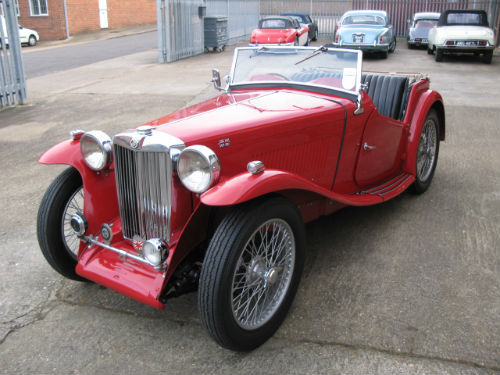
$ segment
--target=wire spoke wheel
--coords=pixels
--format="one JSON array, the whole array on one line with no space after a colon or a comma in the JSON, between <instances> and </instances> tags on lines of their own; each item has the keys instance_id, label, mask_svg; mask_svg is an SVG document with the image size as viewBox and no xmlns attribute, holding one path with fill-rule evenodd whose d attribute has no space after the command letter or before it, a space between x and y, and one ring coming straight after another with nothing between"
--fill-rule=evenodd
<instances>
[{"instance_id":1,"label":"wire spoke wheel","mask_svg":"<svg viewBox=\"0 0 500 375\"><path fill-rule=\"evenodd\" d=\"M266 323L274 314L281 304L290 284L295 261L295 243L292 230L286 222L280 219L273 219L264 223L254 232L242 251L237 263L233 277L231 297L232 297L232 308L233 316L240 327L244 329L257 329Z\"/></svg>"},{"instance_id":2,"label":"wire spoke wheel","mask_svg":"<svg viewBox=\"0 0 500 375\"><path fill-rule=\"evenodd\" d=\"M436 126L432 118L428 118L425 123L420 136L417 160L417 175L420 181L427 181L432 173L435 161L437 148L437 133Z\"/></svg>"},{"instance_id":3,"label":"wire spoke wheel","mask_svg":"<svg viewBox=\"0 0 500 375\"><path fill-rule=\"evenodd\" d=\"M198 293L198 305L203 326L214 340L222 346L234 350L245 351L254 349L271 337L285 318L297 290L304 263L305 253L305 227L300 212L292 202L282 197L274 197L268 199L251 202L236 207L223 218L210 241L201 269Z\"/></svg>"},{"instance_id":4,"label":"wire spoke wheel","mask_svg":"<svg viewBox=\"0 0 500 375\"><path fill-rule=\"evenodd\" d=\"M420 194L426 191L429 187L432 181L436 167L439 152L440 138L440 119L435 109L431 109L427 115L421 130L416 153L416 165L415 180L411 187L410 192L417 194Z\"/></svg>"},{"instance_id":5,"label":"wire spoke wheel","mask_svg":"<svg viewBox=\"0 0 500 375\"><path fill-rule=\"evenodd\" d=\"M83 189L82 187L75 191L68 201L63 211L61 227L63 241L70 255L76 260L78 255L80 240L73 230L71 226L71 221L72 215L77 213L83 215L83 204L84 200Z\"/></svg>"}]
</instances>

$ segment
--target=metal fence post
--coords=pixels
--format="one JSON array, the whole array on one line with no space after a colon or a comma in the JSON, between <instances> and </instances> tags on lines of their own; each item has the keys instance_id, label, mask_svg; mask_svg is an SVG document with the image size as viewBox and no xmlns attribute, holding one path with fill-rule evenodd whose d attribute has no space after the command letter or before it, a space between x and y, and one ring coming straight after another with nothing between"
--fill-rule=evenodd
<instances>
[{"instance_id":1,"label":"metal fence post","mask_svg":"<svg viewBox=\"0 0 500 375\"><path fill-rule=\"evenodd\" d=\"M27 98L26 85L23 62L19 37L19 29L17 21L16 8L14 0L2 0L3 6L4 18L6 26L5 30L7 35L4 35L3 25L1 27L2 47L0 55L0 82L2 87L1 94L0 107L4 105L14 105L16 101L20 104L24 104ZM8 38L9 48L9 52L7 52L5 42Z\"/></svg>"}]
</instances>

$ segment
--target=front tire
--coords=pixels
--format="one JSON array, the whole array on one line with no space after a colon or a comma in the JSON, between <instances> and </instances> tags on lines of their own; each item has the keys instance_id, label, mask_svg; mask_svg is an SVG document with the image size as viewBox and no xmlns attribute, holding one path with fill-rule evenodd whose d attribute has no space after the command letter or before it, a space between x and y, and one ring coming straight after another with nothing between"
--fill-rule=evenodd
<instances>
[{"instance_id":1,"label":"front tire","mask_svg":"<svg viewBox=\"0 0 500 375\"><path fill-rule=\"evenodd\" d=\"M31 46L35 46L37 44L37 40L35 36L34 35L30 35L30 36L28 40L28 45Z\"/></svg>"},{"instance_id":2,"label":"front tire","mask_svg":"<svg viewBox=\"0 0 500 375\"><path fill-rule=\"evenodd\" d=\"M77 236L73 232L70 225L71 216L75 213L83 213L83 195L82 180L78 171L74 168L70 167L62 172L52 183L48 188L41 202L37 219L37 234L38 240L42 253L53 269L65 277L73 280L82 281L87 280L76 274L75 269L77 262L77 256L80 242Z\"/></svg>"},{"instance_id":3,"label":"front tire","mask_svg":"<svg viewBox=\"0 0 500 375\"><path fill-rule=\"evenodd\" d=\"M202 324L214 340L220 345L226 348L239 351L247 351L258 347L271 337L283 321L295 295L303 268L305 252L305 228L300 214L295 206L285 198L274 198L257 204L248 204L237 207L223 219L216 231L207 250L201 272L198 294L198 301Z\"/></svg>"},{"instance_id":4,"label":"front tire","mask_svg":"<svg viewBox=\"0 0 500 375\"><path fill-rule=\"evenodd\" d=\"M439 132L440 126L439 118L435 110L431 109L428 113L421 131L417 150L416 165L416 179L410 188L411 193L422 194L428 189L432 181L437 163L439 151L440 140L440 136Z\"/></svg>"}]
</instances>

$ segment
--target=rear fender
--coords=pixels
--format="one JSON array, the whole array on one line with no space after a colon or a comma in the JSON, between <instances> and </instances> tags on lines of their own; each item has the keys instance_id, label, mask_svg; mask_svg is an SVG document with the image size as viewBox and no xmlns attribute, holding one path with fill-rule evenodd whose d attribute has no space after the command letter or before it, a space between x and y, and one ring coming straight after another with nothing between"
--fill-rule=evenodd
<instances>
[{"instance_id":1,"label":"rear fender","mask_svg":"<svg viewBox=\"0 0 500 375\"><path fill-rule=\"evenodd\" d=\"M112 222L119 214L115 181L113 168L97 172L90 169L85 163L81 155L79 141L68 140L60 143L54 146L41 155L39 159L39 163L51 165L54 164L71 166L78 170L82 178L84 190L84 215L88 222L88 234L94 234L98 233L102 224Z\"/></svg>"},{"instance_id":2,"label":"rear fender","mask_svg":"<svg viewBox=\"0 0 500 375\"><path fill-rule=\"evenodd\" d=\"M445 140L445 115L443 102L439 93L431 90L426 90L420 97L415 107L409 129L406 154L407 156L404 163L404 170L414 176L416 175L416 168L417 152L420 135L426 116L431 109L435 109L440 120L440 140Z\"/></svg>"},{"instance_id":3,"label":"rear fender","mask_svg":"<svg viewBox=\"0 0 500 375\"><path fill-rule=\"evenodd\" d=\"M383 200L376 197L369 197L361 195L346 195L333 192L292 173L278 170L266 170L259 174L255 175L248 173L243 173L220 183L213 188L201 195L200 199L203 204L210 206L225 206L239 204L270 193L286 190L300 190L309 191L346 205L362 206L379 203Z\"/></svg>"}]
</instances>

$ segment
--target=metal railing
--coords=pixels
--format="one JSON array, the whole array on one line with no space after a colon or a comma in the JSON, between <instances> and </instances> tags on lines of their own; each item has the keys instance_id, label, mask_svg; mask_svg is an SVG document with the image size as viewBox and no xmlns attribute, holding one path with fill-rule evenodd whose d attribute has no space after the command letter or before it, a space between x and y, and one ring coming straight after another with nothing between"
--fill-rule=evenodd
<instances>
[{"instance_id":1,"label":"metal railing","mask_svg":"<svg viewBox=\"0 0 500 375\"><path fill-rule=\"evenodd\" d=\"M1 41L0 54L0 109L7 106L12 106L16 104L24 104L27 97L26 85L19 33L19 27L17 21L16 8L13 0L0 0L0 3L3 13L0 17L0 37Z\"/></svg>"},{"instance_id":2,"label":"metal railing","mask_svg":"<svg viewBox=\"0 0 500 375\"><path fill-rule=\"evenodd\" d=\"M169 62L202 53L204 49L204 27L203 16L223 16L228 17L228 32L229 44L249 36L258 23L260 13L259 8L260 0L157 0L159 62Z\"/></svg>"}]
</instances>

